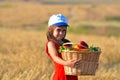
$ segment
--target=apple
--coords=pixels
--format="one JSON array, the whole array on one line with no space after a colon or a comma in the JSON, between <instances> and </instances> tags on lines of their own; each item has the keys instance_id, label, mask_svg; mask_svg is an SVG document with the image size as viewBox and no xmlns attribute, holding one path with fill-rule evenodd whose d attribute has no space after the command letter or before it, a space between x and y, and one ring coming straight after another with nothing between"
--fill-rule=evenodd
<instances>
[{"instance_id":1,"label":"apple","mask_svg":"<svg viewBox=\"0 0 120 80\"><path fill-rule=\"evenodd\" d=\"M85 41L80 41L79 46L80 49L88 49L89 46L88 45Z\"/></svg>"}]
</instances>

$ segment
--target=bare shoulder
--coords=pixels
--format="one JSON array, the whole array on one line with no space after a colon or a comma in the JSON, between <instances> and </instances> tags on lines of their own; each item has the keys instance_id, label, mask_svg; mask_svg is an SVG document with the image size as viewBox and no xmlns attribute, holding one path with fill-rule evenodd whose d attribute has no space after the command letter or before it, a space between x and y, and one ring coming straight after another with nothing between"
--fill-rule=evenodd
<instances>
[{"instance_id":1,"label":"bare shoulder","mask_svg":"<svg viewBox=\"0 0 120 80\"><path fill-rule=\"evenodd\" d=\"M56 45L51 41L48 42L48 47L54 47Z\"/></svg>"},{"instance_id":2,"label":"bare shoulder","mask_svg":"<svg viewBox=\"0 0 120 80\"><path fill-rule=\"evenodd\" d=\"M49 52L51 56L56 55L57 52L54 42L50 41L48 43L48 52Z\"/></svg>"},{"instance_id":3,"label":"bare shoulder","mask_svg":"<svg viewBox=\"0 0 120 80\"><path fill-rule=\"evenodd\" d=\"M48 49L51 50L56 50L55 43L53 41L49 41L48 44Z\"/></svg>"}]
</instances>

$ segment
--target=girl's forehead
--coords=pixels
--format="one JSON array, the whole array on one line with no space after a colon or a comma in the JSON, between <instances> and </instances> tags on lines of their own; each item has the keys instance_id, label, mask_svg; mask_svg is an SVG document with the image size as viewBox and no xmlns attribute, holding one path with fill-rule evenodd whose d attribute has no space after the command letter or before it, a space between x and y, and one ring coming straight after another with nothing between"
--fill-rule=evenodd
<instances>
[{"instance_id":1,"label":"girl's forehead","mask_svg":"<svg viewBox=\"0 0 120 80\"><path fill-rule=\"evenodd\" d=\"M67 27L62 26L60 27L56 27L56 29L67 29Z\"/></svg>"}]
</instances>

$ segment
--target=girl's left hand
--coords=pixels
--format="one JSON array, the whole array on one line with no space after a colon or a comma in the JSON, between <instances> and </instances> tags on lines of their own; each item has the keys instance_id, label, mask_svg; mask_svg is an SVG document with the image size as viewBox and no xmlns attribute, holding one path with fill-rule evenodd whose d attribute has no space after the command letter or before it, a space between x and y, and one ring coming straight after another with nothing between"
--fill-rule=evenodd
<instances>
[{"instance_id":1,"label":"girl's left hand","mask_svg":"<svg viewBox=\"0 0 120 80\"><path fill-rule=\"evenodd\" d=\"M81 60L77 60L74 65L75 68L77 68L81 66L81 64L85 61Z\"/></svg>"}]
</instances>

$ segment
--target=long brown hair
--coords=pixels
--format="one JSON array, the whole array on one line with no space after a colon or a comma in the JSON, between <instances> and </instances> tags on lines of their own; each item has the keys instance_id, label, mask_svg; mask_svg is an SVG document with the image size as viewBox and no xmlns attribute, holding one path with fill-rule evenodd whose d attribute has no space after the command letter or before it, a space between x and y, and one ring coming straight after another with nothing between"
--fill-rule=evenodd
<instances>
[{"instance_id":1,"label":"long brown hair","mask_svg":"<svg viewBox=\"0 0 120 80\"><path fill-rule=\"evenodd\" d=\"M63 45L53 36L53 32L56 27L57 26L49 26L48 30L46 34L48 42L50 40L51 40L55 42L60 45ZM68 42L70 41L66 39L65 40L66 32L65 35L63 39L62 40L63 43Z\"/></svg>"}]
</instances>

